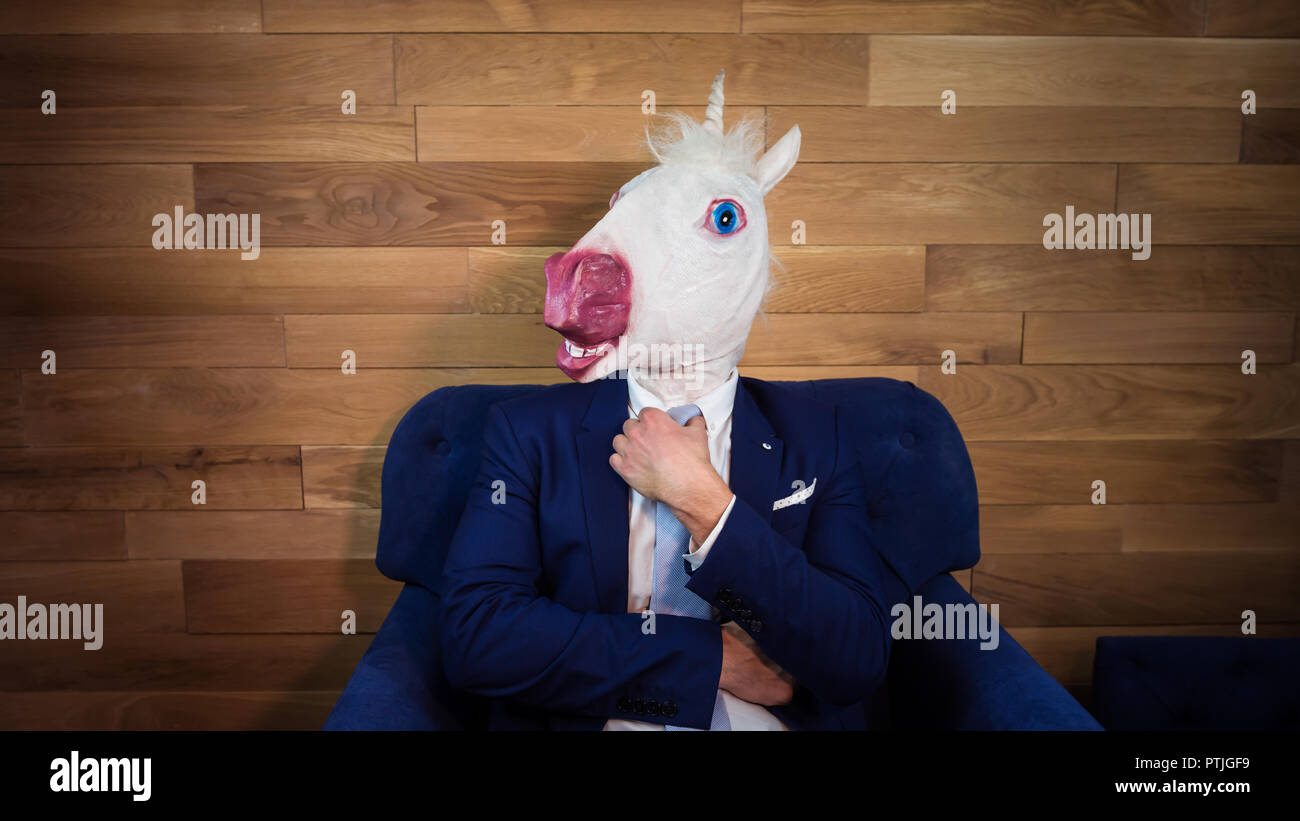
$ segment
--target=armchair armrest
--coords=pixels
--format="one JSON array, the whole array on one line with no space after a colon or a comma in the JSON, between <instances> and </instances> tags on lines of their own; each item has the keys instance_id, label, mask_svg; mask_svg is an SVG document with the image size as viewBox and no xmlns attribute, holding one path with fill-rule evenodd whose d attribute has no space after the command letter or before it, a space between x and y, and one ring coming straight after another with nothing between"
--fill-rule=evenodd
<instances>
[{"instance_id":1,"label":"armchair armrest","mask_svg":"<svg viewBox=\"0 0 1300 821\"><path fill-rule=\"evenodd\" d=\"M995 649L981 649L979 637L959 640L897 640L893 642L889 679L893 727L956 730L1101 730L1102 726L999 625L999 640ZM917 593L925 604L969 604L975 602L950 575L944 574L926 583Z\"/></svg>"},{"instance_id":2,"label":"armchair armrest","mask_svg":"<svg viewBox=\"0 0 1300 821\"><path fill-rule=\"evenodd\" d=\"M476 720L477 705L468 702L467 697L453 692L442 675L438 634L439 602L436 595L416 584L406 584L326 722L325 730L445 730L466 729Z\"/></svg>"}]
</instances>

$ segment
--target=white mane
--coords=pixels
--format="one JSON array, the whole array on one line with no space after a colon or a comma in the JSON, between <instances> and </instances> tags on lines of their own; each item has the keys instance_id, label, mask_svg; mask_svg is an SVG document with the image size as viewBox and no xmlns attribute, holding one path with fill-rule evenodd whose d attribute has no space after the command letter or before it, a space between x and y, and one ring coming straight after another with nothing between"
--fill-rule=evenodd
<instances>
[{"instance_id":1,"label":"white mane","mask_svg":"<svg viewBox=\"0 0 1300 821\"><path fill-rule=\"evenodd\" d=\"M744 118L723 135L682 112L669 112L662 115L661 126L653 133L647 126L647 145L660 165L693 165L710 167L730 173L752 177L765 143L765 126L762 120L751 116Z\"/></svg>"}]
</instances>

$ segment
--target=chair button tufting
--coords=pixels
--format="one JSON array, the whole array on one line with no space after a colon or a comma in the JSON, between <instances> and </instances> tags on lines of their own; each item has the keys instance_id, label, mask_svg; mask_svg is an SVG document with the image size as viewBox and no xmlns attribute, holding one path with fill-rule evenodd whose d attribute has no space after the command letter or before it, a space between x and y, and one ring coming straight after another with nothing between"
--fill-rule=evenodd
<instances>
[{"instance_id":1,"label":"chair button tufting","mask_svg":"<svg viewBox=\"0 0 1300 821\"><path fill-rule=\"evenodd\" d=\"M915 438L911 432L903 432L899 438L899 444L904 448L911 448L915 442Z\"/></svg>"}]
</instances>

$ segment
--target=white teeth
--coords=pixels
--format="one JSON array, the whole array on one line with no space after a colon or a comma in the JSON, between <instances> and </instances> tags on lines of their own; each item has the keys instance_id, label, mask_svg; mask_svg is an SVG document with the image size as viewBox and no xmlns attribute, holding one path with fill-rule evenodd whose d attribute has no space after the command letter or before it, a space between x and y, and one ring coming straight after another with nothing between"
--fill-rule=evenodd
<instances>
[{"instance_id":1,"label":"white teeth","mask_svg":"<svg viewBox=\"0 0 1300 821\"><path fill-rule=\"evenodd\" d=\"M572 356L579 358L584 358L593 356L602 351L604 347L604 344L591 348L585 348L577 346L567 339L564 342L567 352Z\"/></svg>"}]
</instances>

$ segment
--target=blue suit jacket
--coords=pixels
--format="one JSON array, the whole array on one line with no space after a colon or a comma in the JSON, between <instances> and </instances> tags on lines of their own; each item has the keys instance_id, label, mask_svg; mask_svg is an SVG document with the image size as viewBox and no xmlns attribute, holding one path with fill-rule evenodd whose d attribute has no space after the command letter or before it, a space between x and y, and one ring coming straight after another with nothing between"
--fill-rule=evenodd
<instances>
[{"instance_id":1,"label":"blue suit jacket","mask_svg":"<svg viewBox=\"0 0 1300 821\"><path fill-rule=\"evenodd\" d=\"M492 406L486 422L481 468L452 543L443 574L441 636L446 677L453 687L493 698L490 727L501 729L600 729L610 717L708 728L721 668L721 627L712 621L658 614L653 635L643 633L643 616L626 612L628 575L628 487L608 464L612 441L628 417L626 383L617 377L587 383L555 386ZM737 502L704 563L692 575L687 587L744 628L766 654L798 680L794 701L771 710L793 729L858 729L864 726L862 703L885 679L890 637L882 592L883 564L872 544L859 459L835 407L799 395L782 385L741 377L733 411L730 477ZM773 511L773 502L817 481L807 501Z\"/></svg>"}]
</instances>

